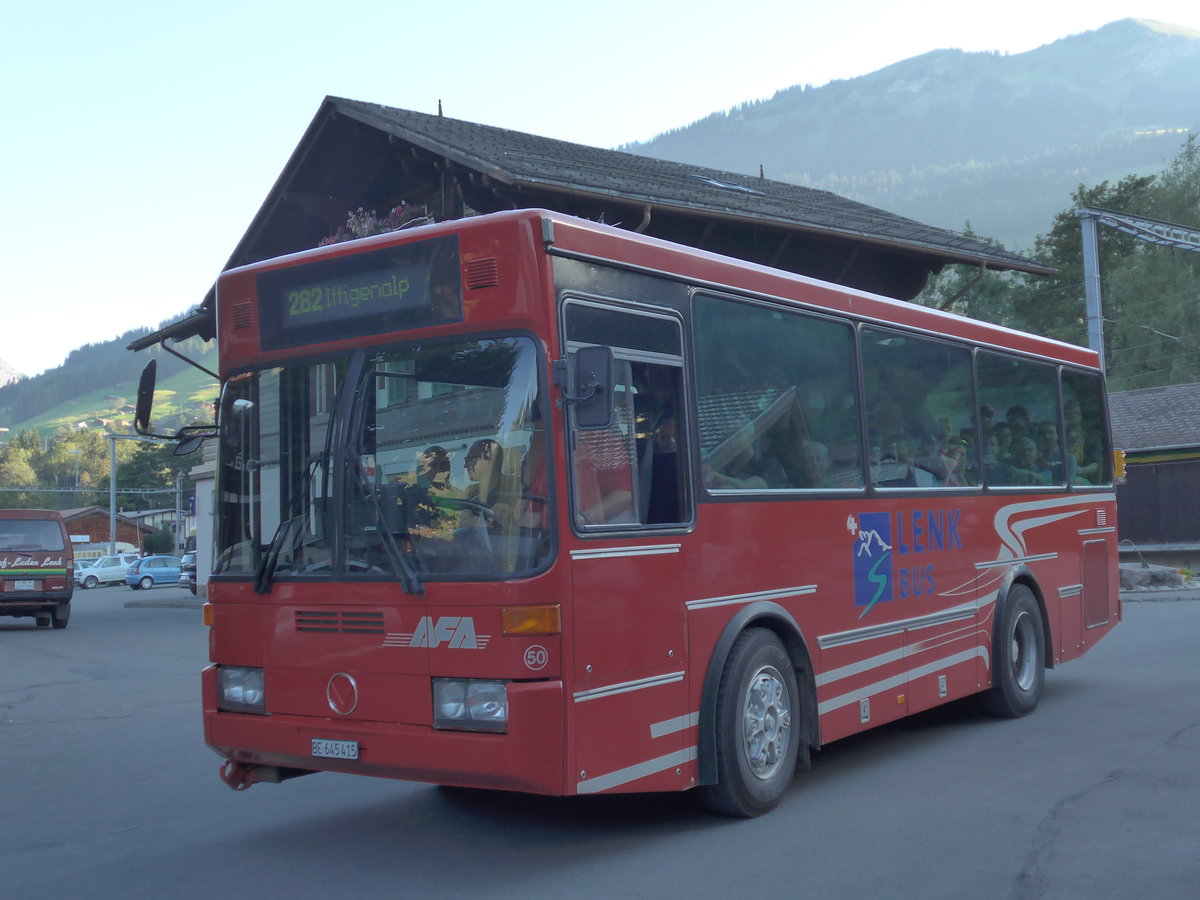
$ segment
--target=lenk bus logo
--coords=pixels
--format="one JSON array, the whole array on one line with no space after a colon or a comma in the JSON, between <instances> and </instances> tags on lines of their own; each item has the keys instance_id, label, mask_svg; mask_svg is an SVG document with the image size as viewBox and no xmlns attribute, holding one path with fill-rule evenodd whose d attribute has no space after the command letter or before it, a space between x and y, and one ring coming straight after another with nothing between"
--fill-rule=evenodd
<instances>
[{"instance_id":1,"label":"lenk bus logo","mask_svg":"<svg viewBox=\"0 0 1200 900\"><path fill-rule=\"evenodd\" d=\"M963 548L958 529L961 510L956 508L948 510L912 510L897 512L894 517L886 513L862 513L847 519L847 528L853 539L854 593L856 606L863 608L858 618L863 619L878 603L933 594L936 590L935 565L924 561L928 554ZM895 564L897 557L905 558L902 565Z\"/></svg>"},{"instance_id":2,"label":"lenk bus logo","mask_svg":"<svg viewBox=\"0 0 1200 900\"><path fill-rule=\"evenodd\" d=\"M390 633L386 635L383 645L435 649L445 644L448 649L486 649L492 635L476 633L474 619L470 617L444 616L435 619L429 616L422 616L413 633Z\"/></svg>"},{"instance_id":3,"label":"lenk bus logo","mask_svg":"<svg viewBox=\"0 0 1200 900\"><path fill-rule=\"evenodd\" d=\"M890 601L894 599L891 524L889 516L883 513L860 513L857 518L851 516L847 522L847 528L854 539L853 563L854 569L854 588L855 606L864 607L858 618L863 619L877 603Z\"/></svg>"}]
</instances>

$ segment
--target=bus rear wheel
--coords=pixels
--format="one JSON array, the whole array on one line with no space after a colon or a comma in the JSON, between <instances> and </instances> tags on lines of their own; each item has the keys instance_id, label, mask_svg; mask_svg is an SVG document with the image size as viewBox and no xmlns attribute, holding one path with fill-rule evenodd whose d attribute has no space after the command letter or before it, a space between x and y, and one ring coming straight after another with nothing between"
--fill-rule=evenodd
<instances>
[{"instance_id":1,"label":"bus rear wheel","mask_svg":"<svg viewBox=\"0 0 1200 900\"><path fill-rule=\"evenodd\" d=\"M1027 586L1019 584L1012 587L999 614L995 642L993 686L980 696L980 706L987 715L1003 718L1015 718L1029 714L1036 708L1043 690L1045 673L1045 634L1039 606L1032 592Z\"/></svg>"},{"instance_id":2,"label":"bus rear wheel","mask_svg":"<svg viewBox=\"0 0 1200 900\"><path fill-rule=\"evenodd\" d=\"M780 640L768 629L750 628L737 638L725 665L718 690L715 710L717 783L701 788L701 797L708 807L719 814L747 818L763 814L778 805L795 772L799 742L799 692L794 668Z\"/></svg>"}]
</instances>

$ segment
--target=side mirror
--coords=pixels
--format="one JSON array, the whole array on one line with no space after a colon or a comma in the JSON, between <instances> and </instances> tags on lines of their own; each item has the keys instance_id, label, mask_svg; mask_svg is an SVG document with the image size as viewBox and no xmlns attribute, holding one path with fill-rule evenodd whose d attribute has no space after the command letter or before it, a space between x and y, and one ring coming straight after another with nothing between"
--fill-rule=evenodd
<instances>
[{"instance_id":1,"label":"side mirror","mask_svg":"<svg viewBox=\"0 0 1200 900\"><path fill-rule=\"evenodd\" d=\"M575 403L575 425L581 429L601 429L610 427L613 420L613 359L611 347L605 346L588 346L577 351L574 358L574 381L576 396L567 396L566 399Z\"/></svg>"},{"instance_id":2,"label":"side mirror","mask_svg":"<svg viewBox=\"0 0 1200 900\"><path fill-rule=\"evenodd\" d=\"M172 452L176 456L185 456L194 452L199 449L205 439L206 435L196 435L194 434L183 438L178 442Z\"/></svg>"},{"instance_id":3,"label":"side mirror","mask_svg":"<svg viewBox=\"0 0 1200 900\"><path fill-rule=\"evenodd\" d=\"M157 361L151 358L144 367L140 377L137 392L134 423L135 431L141 435L167 441L174 441L178 443L174 451L174 455L185 455L198 449L204 439L217 435L218 427L216 421L211 425L185 425L172 434L160 434L149 429L156 382Z\"/></svg>"},{"instance_id":4,"label":"side mirror","mask_svg":"<svg viewBox=\"0 0 1200 900\"><path fill-rule=\"evenodd\" d=\"M142 371L137 390L135 418L135 430L144 434L148 433L156 381L156 373L157 363L155 359L150 359Z\"/></svg>"}]
</instances>

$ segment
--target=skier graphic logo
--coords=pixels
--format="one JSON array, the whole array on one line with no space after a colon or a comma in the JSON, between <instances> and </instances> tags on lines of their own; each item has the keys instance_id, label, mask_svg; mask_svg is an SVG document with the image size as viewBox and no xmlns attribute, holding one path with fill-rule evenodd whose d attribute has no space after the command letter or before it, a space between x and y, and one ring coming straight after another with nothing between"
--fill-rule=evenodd
<instances>
[{"instance_id":1,"label":"skier graphic logo","mask_svg":"<svg viewBox=\"0 0 1200 900\"><path fill-rule=\"evenodd\" d=\"M894 597L894 570L892 556L892 537L890 517L885 513L861 513L857 517L851 516L847 521L847 528L853 540L854 592L856 606L863 608L858 618L863 619L878 603L891 601Z\"/></svg>"}]
</instances>

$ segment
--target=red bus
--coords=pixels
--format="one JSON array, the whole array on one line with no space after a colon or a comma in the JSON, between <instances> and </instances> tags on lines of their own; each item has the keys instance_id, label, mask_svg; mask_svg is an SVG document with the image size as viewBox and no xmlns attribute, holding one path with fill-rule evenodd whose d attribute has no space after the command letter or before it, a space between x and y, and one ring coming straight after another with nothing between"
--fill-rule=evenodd
<instances>
[{"instance_id":1,"label":"red bus","mask_svg":"<svg viewBox=\"0 0 1200 900\"><path fill-rule=\"evenodd\" d=\"M1084 653L1120 620L1115 502L1104 384L1094 352L542 210L522 210L433 224L266 261L223 273L216 292L222 387L216 502L216 559L206 609L212 664L202 674L205 739L224 759L221 776L236 789L320 770L554 795L697 789L715 811L747 817L772 808L815 747L972 694L995 715L1022 716L1037 706L1046 669Z\"/></svg>"}]
</instances>

